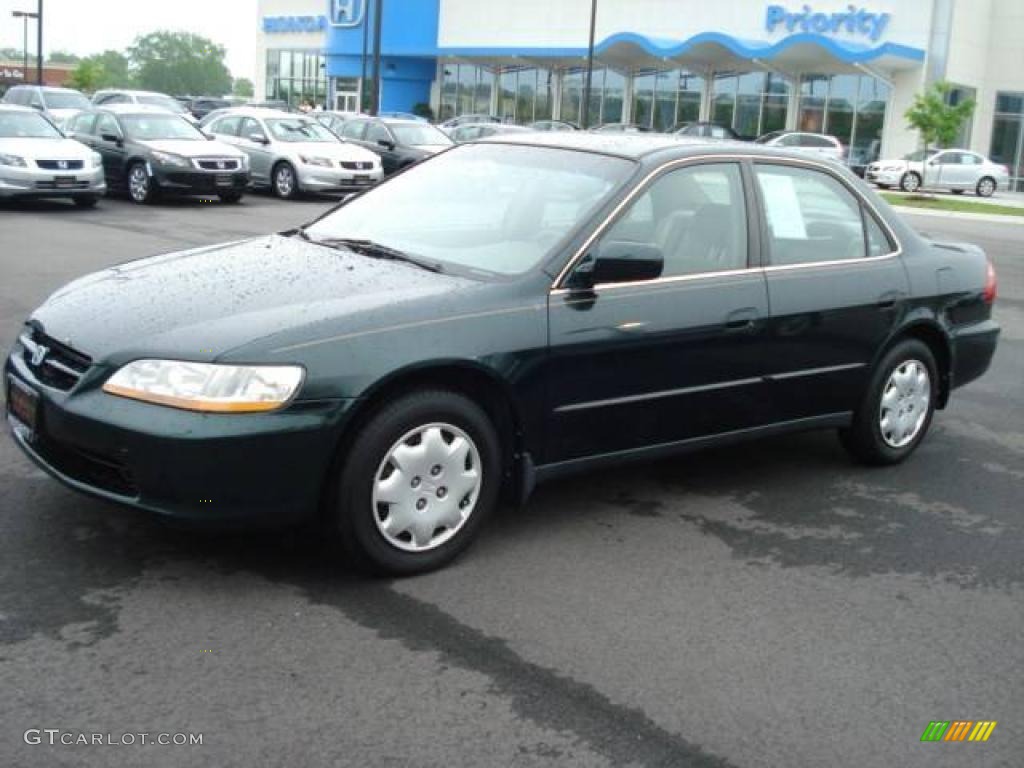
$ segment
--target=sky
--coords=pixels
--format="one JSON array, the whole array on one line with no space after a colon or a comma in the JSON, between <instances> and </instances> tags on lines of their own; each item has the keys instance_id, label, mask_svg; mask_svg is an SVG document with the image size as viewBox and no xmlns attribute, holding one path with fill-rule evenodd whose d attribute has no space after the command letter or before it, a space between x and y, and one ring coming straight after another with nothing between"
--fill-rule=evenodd
<instances>
[{"instance_id":1,"label":"sky","mask_svg":"<svg viewBox=\"0 0 1024 768\"><path fill-rule=\"evenodd\" d=\"M186 31L206 36L227 49L226 63L233 76L252 79L254 75L257 20L256 0L44 0L44 51L65 50L81 55L100 52L107 49L124 50L137 36L161 29ZM37 0L0 0L0 48L22 48L23 20L10 16L13 10L36 11ZM29 20L29 53L35 51L35 21Z\"/></svg>"}]
</instances>

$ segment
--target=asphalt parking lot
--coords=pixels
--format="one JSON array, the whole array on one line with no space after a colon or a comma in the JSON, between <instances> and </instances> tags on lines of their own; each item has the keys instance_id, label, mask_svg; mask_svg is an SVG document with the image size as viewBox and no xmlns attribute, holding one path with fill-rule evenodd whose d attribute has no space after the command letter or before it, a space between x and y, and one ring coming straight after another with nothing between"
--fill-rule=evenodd
<instances>
[{"instance_id":1,"label":"asphalt parking lot","mask_svg":"<svg viewBox=\"0 0 1024 768\"><path fill-rule=\"evenodd\" d=\"M170 528L136 512L74 494L35 469L4 433L0 443L0 766L314 766L1020 766L1024 741L1024 225L913 215L912 224L936 236L977 242L993 257L999 277L1001 344L991 372L955 395L914 457L903 466L878 470L853 466L830 433L796 435L543 485L525 510L503 509L467 555L442 572L400 581L371 581L352 574L317 538L298 533L210 534ZM108 198L93 212L54 203L0 206L0 346L9 349L27 313L67 279L127 259L289 227L312 218L332 204L327 199L287 203L252 194L239 206L189 201L142 208ZM55 746L25 744L27 728L80 733L202 733L202 746ZM985 744L919 742L931 720L998 720Z\"/></svg>"}]
</instances>

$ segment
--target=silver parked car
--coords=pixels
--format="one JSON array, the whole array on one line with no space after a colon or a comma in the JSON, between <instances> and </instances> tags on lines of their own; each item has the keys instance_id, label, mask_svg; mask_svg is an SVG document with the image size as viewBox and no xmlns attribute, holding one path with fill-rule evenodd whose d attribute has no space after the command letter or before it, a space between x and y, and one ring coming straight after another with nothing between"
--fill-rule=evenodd
<instances>
[{"instance_id":1,"label":"silver parked car","mask_svg":"<svg viewBox=\"0 0 1024 768\"><path fill-rule=\"evenodd\" d=\"M83 94L74 89L57 87L33 85L17 85L10 88L4 96L3 102L32 108L46 114L58 127L63 128L67 119L82 111L90 108L90 102Z\"/></svg>"},{"instance_id":2,"label":"silver parked car","mask_svg":"<svg viewBox=\"0 0 1024 768\"><path fill-rule=\"evenodd\" d=\"M0 103L0 198L44 198L69 197L79 206L92 207L106 190L102 158L98 153L65 136L48 119L31 108Z\"/></svg>"},{"instance_id":3,"label":"silver parked car","mask_svg":"<svg viewBox=\"0 0 1024 768\"><path fill-rule=\"evenodd\" d=\"M758 138L755 143L778 147L829 159L841 163L846 161L847 152L840 140L834 136L810 132L782 131L774 131Z\"/></svg>"},{"instance_id":4,"label":"silver parked car","mask_svg":"<svg viewBox=\"0 0 1024 768\"><path fill-rule=\"evenodd\" d=\"M1009 188L1009 172L1007 168L977 153L959 149L943 150L918 150L896 160L880 160L870 164L865 171L865 180L883 188L897 186L906 192L915 192L923 187L946 190L959 194L971 189L980 197L990 197L996 190Z\"/></svg>"},{"instance_id":5,"label":"silver parked car","mask_svg":"<svg viewBox=\"0 0 1024 768\"><path fill-rule=\"evenodd\" d=\"M104 107L122 104L136 104L161 108L180 115L194 125L198 122L185 105L171 96L158 92L122 89L106 89L95 92L92 101L93 106Z\"/></svg>"},{"instance_id":6,"label":"silver parked car","mask_svg":"<svg viewBox=\"0 0 1024 768\"><path fill-rule=\"evenodd\" d=\"M291 198L302 192L350 192L364 189L380 181L383 176L381 161L378 155L360 146L344 141L313 118L261 108L240 108L224 113L205 127L207 133L240 149L249 156L253 185L268 186L278 197Z\"/></svg>"}]
</instances>

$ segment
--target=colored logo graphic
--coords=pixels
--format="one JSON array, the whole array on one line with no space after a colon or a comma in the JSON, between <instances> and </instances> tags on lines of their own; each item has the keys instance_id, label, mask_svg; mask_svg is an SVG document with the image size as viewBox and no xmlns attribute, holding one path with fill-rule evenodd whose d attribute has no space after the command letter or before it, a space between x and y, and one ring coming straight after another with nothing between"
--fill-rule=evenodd
<instances>
[{"instance_id":1,"label":"colored logo graphic","mask_svg":"<svg viewBox=\"0 0 1024 768\"><path fill-rule=\"evenodd\" d=\"M997 721L931 721L920 738L921 742L955 741L960 742L964 741L981 742L987 741L997 725Z\"/></svg>"}]
</instances>

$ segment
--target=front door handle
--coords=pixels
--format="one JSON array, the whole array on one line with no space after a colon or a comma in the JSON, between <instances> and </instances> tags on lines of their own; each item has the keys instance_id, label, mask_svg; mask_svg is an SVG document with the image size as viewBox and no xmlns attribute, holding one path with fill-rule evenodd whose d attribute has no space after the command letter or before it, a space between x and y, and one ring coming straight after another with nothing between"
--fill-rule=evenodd
<instances>
[{"instance_id":1,"label":"front door handle","mask_svg":"<svg viewBox=\"0 0 1024 768\"><path fill-rule=\"evenodd\" d=\"M890 291L880 295L876 303L877 308L882 311L888 311L894 309L899 301L904 298L906 294L901 291Z\"/></svg>"},{"instance_id":2,"label":"front door handle","mask_svg":"<svg viewBox=\"0 0 1024 768\"><path fill-rule=\"evenodd\" d=\"M759 314L757 310L751 307L735 310L729 313L726 318L725 327L726 331L735 333L740 332L749 332L755 329Z\"/></svg>"}]
</instances>

